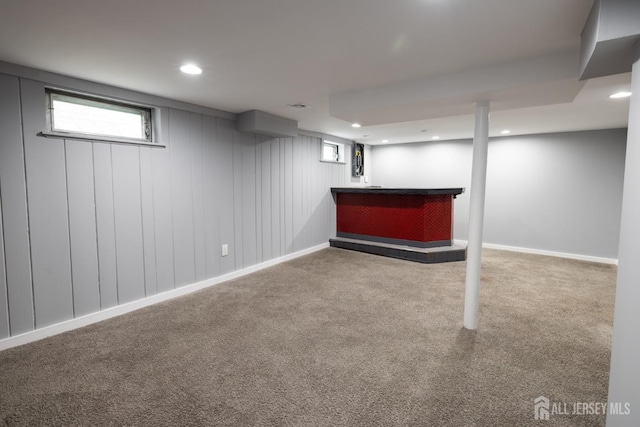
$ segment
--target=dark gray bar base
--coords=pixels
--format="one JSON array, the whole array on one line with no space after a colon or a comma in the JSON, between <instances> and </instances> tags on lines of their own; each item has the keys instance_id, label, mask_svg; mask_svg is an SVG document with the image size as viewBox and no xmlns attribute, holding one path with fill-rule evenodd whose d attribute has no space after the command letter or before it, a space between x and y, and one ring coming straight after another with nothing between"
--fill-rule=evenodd
<instances>
[{"instance_id":1,"label":"dark gray bar base","mask_svg":"<svg viewBox=\"0 0 640 427\"><path fill-rule=\"evenodd\" d=\"M401 259L415 262L426 263L437 263L463 261L466 259L466 246L457 245L443 246L427 248L420 248L384 243L337 237L329 240L331 247L353 250L378 255Z\"/></svg>"},{"instance_id":2,"label":"dark gray bar base","mask_svg":"<svg viewBox=\"0 0 640 427\"><path fill-rule=\"evenodd\" d=\"M414 247L419 248L427 248L434 247L449 246L452 244L451 240L433 241L424 242L400 239L389 238L369 235L356 234L352 233L337 232L337 237L355 240L362 240L381 243Z\"/></svg>"}]
</instances>

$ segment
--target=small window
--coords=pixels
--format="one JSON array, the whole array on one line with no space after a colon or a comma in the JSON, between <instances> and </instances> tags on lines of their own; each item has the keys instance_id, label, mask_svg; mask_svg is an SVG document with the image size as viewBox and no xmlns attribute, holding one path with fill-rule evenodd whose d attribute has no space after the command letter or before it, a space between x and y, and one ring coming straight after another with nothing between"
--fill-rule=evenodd
<instances>
[{"instance_id":1,"label":"small window","mask_svg":"<svg viewBox=\"0 0 640 427\"><path fill-rule=\"evenodd\" d=\"M323 141L322 150L322 155L321 160L328 162L344 162L344 144L328 141Z\"/></svg>"},{"instance_id":2,"label":"small window","mask_svg":"<svg viewBox=\"0 0 640 427\"><path fill-rule=\"evenodd\" d=\"M80 95L48 90L47 94L48 114L48 130L55 133L62 133L78 137L93 137L99 139L153 143L151 116L151 109L123 103Z\"/></svg>"}]
</instances>

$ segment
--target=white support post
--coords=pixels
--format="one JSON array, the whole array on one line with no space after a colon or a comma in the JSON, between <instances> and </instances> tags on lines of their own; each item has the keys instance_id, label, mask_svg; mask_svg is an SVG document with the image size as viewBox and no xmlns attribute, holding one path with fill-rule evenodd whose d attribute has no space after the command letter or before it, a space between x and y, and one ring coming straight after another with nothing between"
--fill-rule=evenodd
<instances>
[{"instance_id":1,"label":"white support post","mask_svg":"<svg viewBox=\"0 0 640 427\"><path fill-rule=\"evenodd\" d=\"M618 258L618 270L613 328L608 401L611 409L607 413L606 425L614 427L623 426L640 426L640 365L640 342L638 331L640 323L640 265L638 258L640 251L640 170L640 41L635 47L634 62L632 67L631 84L632 95L630 103L622 201L622 209Z\"/></svg>"},{"instance_id":2,"label":"white support post","mask_svg":"<svg viewBox=\"0 0 640 427\"><path fill-rule=\"evenodd\" d=\"M478 325L480 275L481 263L485 199L486 178L488 151L488 137L490 105L489 101L481 101L476 104L475 125L473 148L472 179L470 193L470 203L466 279L464 314L463 324L466 329L476 330Z\"/></svg>"}]
</instances>

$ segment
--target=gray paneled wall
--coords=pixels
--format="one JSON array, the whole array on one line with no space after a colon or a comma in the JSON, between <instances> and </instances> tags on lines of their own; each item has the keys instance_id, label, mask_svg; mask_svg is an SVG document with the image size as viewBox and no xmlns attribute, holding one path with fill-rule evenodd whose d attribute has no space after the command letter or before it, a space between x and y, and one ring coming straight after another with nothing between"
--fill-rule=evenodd
<instances>
[{"instance_id":1,"label":"gray paneled wall","mask_svg":"<svg viewBox=\"0 0 640 427\"><path fill-rule=\"evenodd\" d=\"M0 74L0 287L0 339L4 338L215 277L326 242L336 229L334 207L329 188L348 184L344 165L319 162L321 139L316 137L276 138L237 132L233 120L163 107L162 134L165 148L39 137L37 133L45 129L44 83ZM221 257L221 244L229 244L229 256Z\"/></svg>"},{"instance_id":2,"label":"gray paneled wall","mask_svg":"<svg viewBox=\"0 0 640 427\"><path fill-rule=\"evenodd\" d=\"M33 289L29 243L24 154L24 143L22 135L22 113L20 107L20 87L18 79L0 74L0 201L2 220L5 277L3 281L6 288L6 306L0 305L0 318L8 317L11 334L15 335L32 330L34 326L34 310Z\"/></svg>"}]
</instances>

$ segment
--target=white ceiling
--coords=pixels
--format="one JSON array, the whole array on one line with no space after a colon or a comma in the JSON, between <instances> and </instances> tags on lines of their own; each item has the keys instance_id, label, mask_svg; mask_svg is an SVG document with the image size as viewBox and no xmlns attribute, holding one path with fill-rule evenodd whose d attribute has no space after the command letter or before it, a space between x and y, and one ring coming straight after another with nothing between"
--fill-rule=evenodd
<instances>
[{"instance_id":1,"label":"white ceiling","mask_svg":"<svg viewBox=\"0 0 640 427\"><path fill-rule=\"evenodd\" d=\"M136 0L24 0L0 2L0 60L11 62L236 113L256 109L298 120L301 128L374 144L425 141L437 134L442 139L467 138L473 136L473 104L479 99L492 99L491 136L506 128L517 134L626 127L628 115L628 100L610 100L608 94L630 87L630 74L625 74L578 82L578 56L581 32L593 0ZM195 62L205 70L201 76L183 75L177 68L185 62ZM312 106L307 110L295 110L286 105L299 102ZM362 129L351 128L350 120L363 122Z\"/></svg>"}]
</instances>

